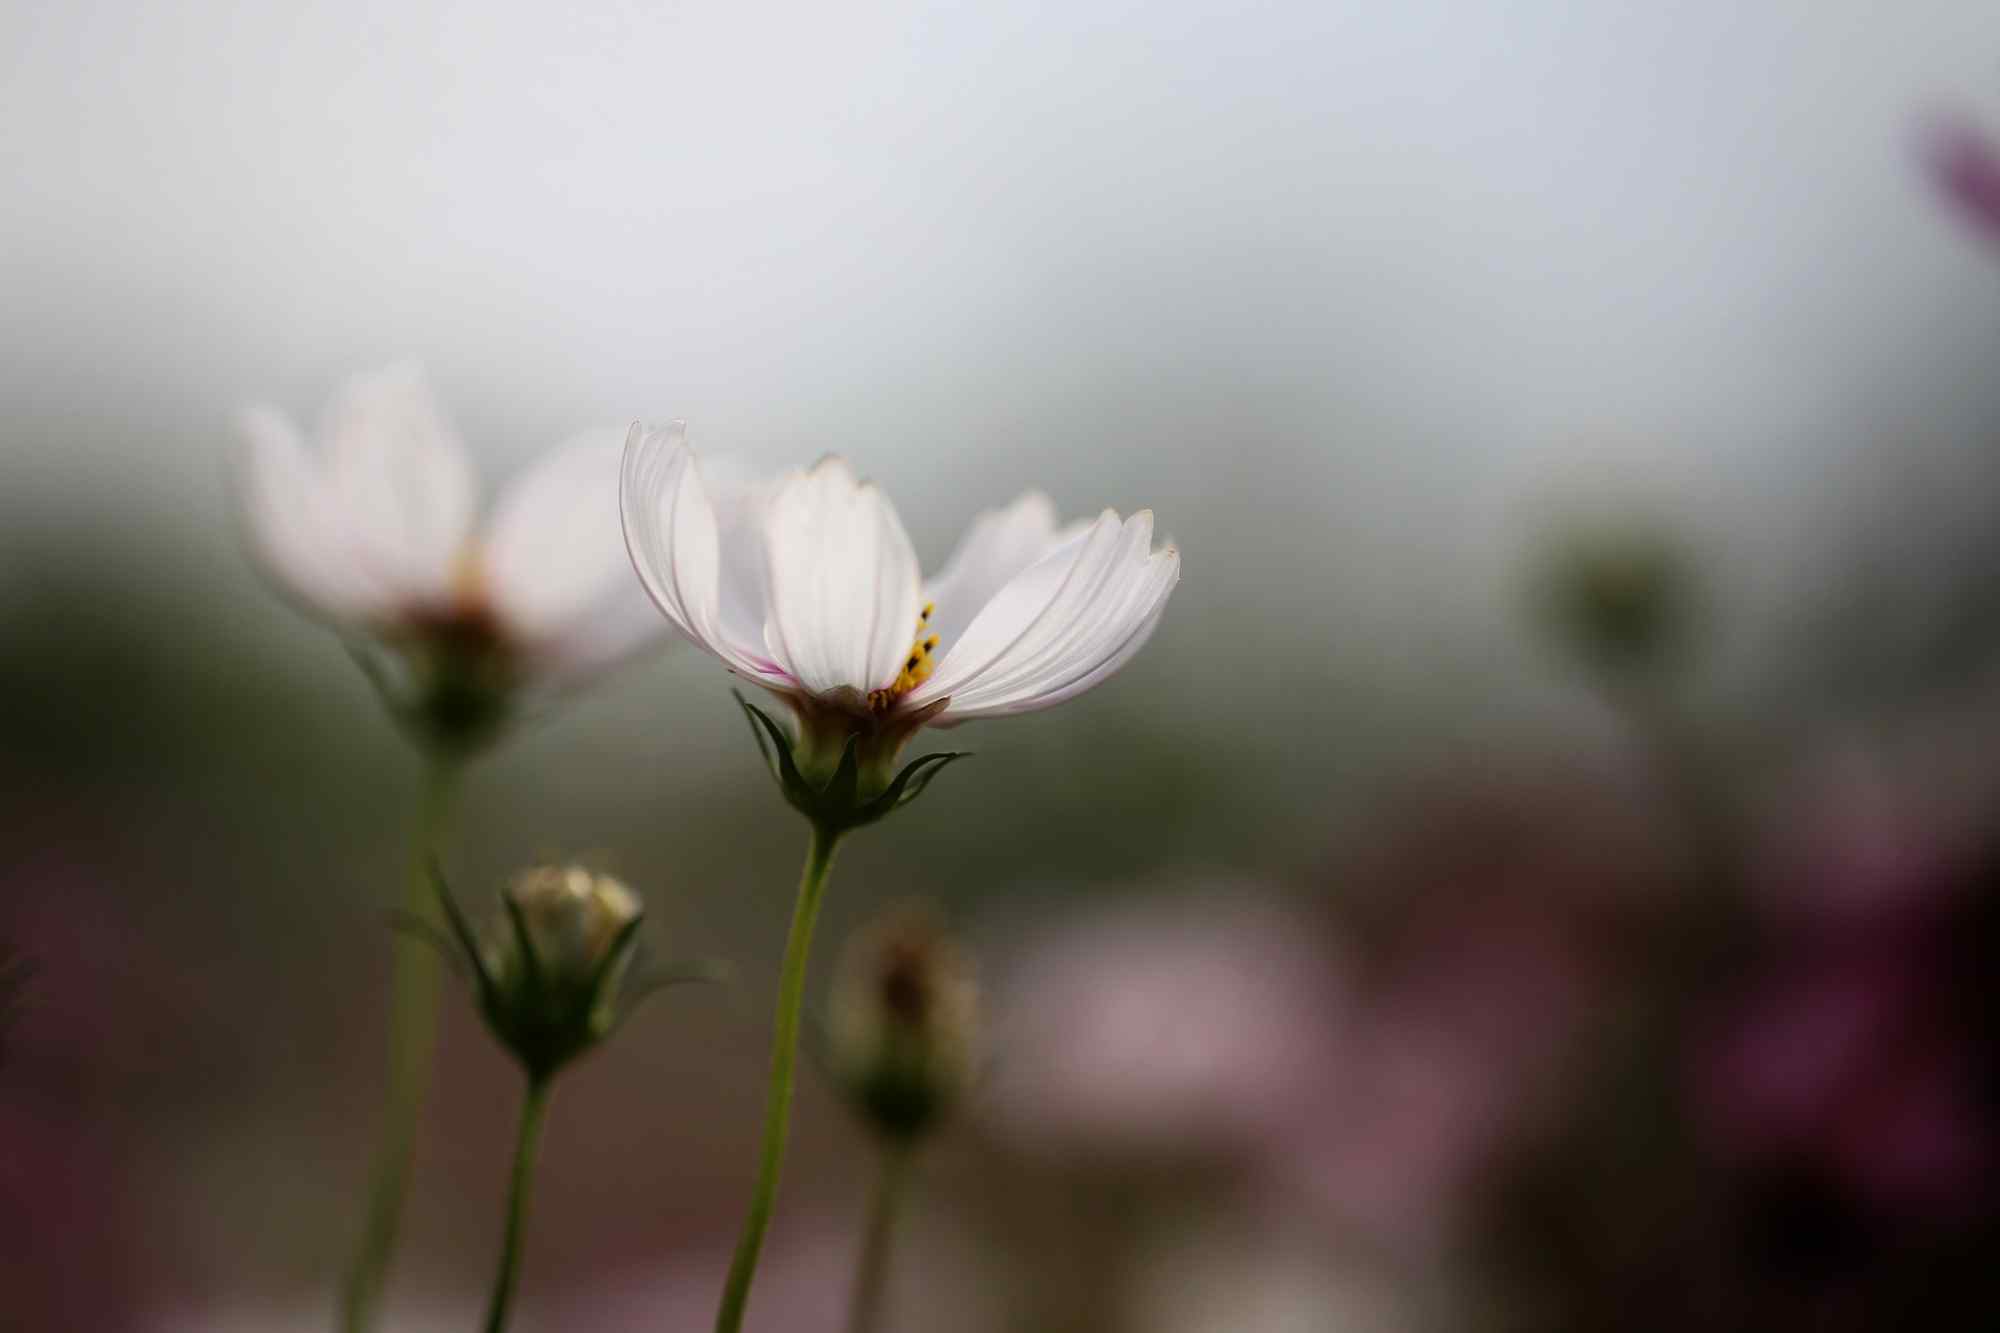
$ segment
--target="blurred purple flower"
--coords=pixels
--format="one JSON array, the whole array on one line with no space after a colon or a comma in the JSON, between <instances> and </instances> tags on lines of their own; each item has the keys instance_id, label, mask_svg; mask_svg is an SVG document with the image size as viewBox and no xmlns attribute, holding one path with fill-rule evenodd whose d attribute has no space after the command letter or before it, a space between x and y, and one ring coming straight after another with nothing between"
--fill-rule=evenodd
<instances>
[{"instance_id":1,"label":"blurred purple flower","mask_svg":"<svg viewBox=\"0 0 2000 1333\"><path fill-rule=\"evenodd\" d=\"M1915 788L1885 782L1879 771L1846 759L1808 780L1805 813L1779 835L1781 851L1769 860L1757 906L1763 911L1761 957L1720 1016L1697 1042L1694 1065L1696 1111L1716 1149L1739 1166L1809 1166L1856 1204L1889 1214L1947 1220L1982 1196L1994 1159L1993 1129L1978 1102L1977 1051L1961 954L1981 872L1976 829L1960 830Z\"/></svg>"},{"instance_id":2,"label":"blurred purple flower","mask_svg":"<svg viewBox=\"0 0 2000 1333\"><path fill-rule=\"evenodd\" d=\"M1723 1028L1697 1057L1697 1102L1711 1139L1728 1159L1740 1165L1811 1165L1855 1201L1891 1213L1947 1218L1982 1195L1992 1162L1991 1128L1979 1113L1967 1035L1952 1019L1937 982L1938 957L1922 936L1906 931L1880 931L1871 940L1812 938L1794 945L1801 956L1776 960L1750 987Z\"/></svg>"},{"instance_id":3,"label":"blurred purple flower","mask_svg":"<svg viewBox=\"0 0 2000 1333\"><path fill-rule=\"evenodd\" d=\"M1954 118L1935 122L1924 134L1924 155L1939 187L1948 199L1991 240L2000 244L2000 145L1966 121Z\"/></svg>"}]
</instances>

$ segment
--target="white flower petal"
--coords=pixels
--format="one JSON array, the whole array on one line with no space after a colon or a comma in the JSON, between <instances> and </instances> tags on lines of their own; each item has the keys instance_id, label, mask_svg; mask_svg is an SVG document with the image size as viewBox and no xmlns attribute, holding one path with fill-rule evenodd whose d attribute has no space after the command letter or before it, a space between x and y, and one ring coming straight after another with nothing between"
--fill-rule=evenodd
<instances>
[{"instance_id":1,"label":"white flower petal","mask_svg":"<svg viewBox=\"0 0 2000 1333\"><path fill-rule=\"evenodd\" d=\"M717 517L692 450L687 446L684 422L662 428L635 423L628 434L619 489L624 536L631 561L652 601L688 637L738 671L779 689L791 683L777 665L725 633L719 611L721 541Z\"/></svg>"},{"instance_id":2,"label":"white flower petal","mask_svg":"<svg viewBox=\"0 0 2000 1333\"><path fill-rule=\"evenodd\" d=\"M931 626L947 652L989 600L1018 574L1048 554L1059 542L1055 506L1045 493L1029 491L1004 508L983 513L974 520L940 573L928 582L924 597L936 607Z\"/></svg>"},{"instance_id":3,"label":"white flower petal","mask_svg":"<svg viewBox=\"0 0 2000 1333\"><path fill-rule=\"evenodd\" d=\"M258 407L244 411L238 425L247 445L240 466L242 510L255 554L284 587L311 612L341 622L365 621L387 612L388 592L353 558L339 504L293 422L272 408Z\"/></svg>"},{"instance_id":4,"label":"white flower petal","mask_svg":"<svg viewBox=\"0 0 2000 1333\"><path fill-rule=\"evenodd\" d=\"M717 517L720 556L719 614L722 631L732 644L755 646L762 657L766 611L765 515L776 479L758 476L741 454L703 455L699 465Z\"/></svg>"},{"instance_id":5,"label":"white flower petal","mask_svg":"<svg viewBox=\"0 0 2000 1333\"><path fill-rule=\"evenodd\" d=\"M475 500L473 475L465 453L417 366L405 365L352 379L329 405L322 426L335 493L339 496L359 554L379 580L405 596L441 602L448 598L455 565L470 534Z\"/></svg>"},{"instance_id":6,"label":"white flower petal","mask_svg":"<svg viewBox=\"0 0 2000 1333\"><path fill-rule=\"evenodd\" d=\"M907 698L913 707L948 695L952 701L940 723L1029 711L1076 696L1123 665L1151 633L1178 578L1179 556L1172 548L1152 552L1152 515L1144 510L1123 521L1107 509L1077 541L1068 542L1008 583L978 615L929 680Z\"/></svg>"},{"instance_id":7,"label":"white flower petal","mask_svg":"<svg viewBox=\"0 0 2000 1333\"><path fill-rule=\"evenodd\" d=\"M617 497L625 431L615 429L585 433L570 439L535 464L503 491L487 526L481 552L488 593L496 609L512 629L531 641L555 638L596 613L605 600L622 597L645 606L644 592L633 571L620 528Z\"/></svg>"},{"instance_id":8,"label":"white flower petal","mask_svg":"<svg viewBox=\"0 0 2000 1333\"><path fill-rule=\"evenodd\" d=\"M810 470L785 477L771 497L766 518L767 596L766 642L770 652L808 691L816 694L849 687L866 693L894 682L915 635L920 602L919 569L914 549L892 506L876 487L859 482L843 460L829 457Z\"/></svg>"},{"instance_id":9,"label":"white flower petal","mask_svg":"<svg viewBox=\"0 0 2000 1333\"><path fill-rule=\"evenodd\" d=\"M1094 664L1071 673L1054 673L1003 698L977 699L961 709L955 698L933 725L947 727L978 718L1020 714L1052 707L1088 691L1120 670L1148 642L1164 613L1171 592L1179 578L1179 551L1171 549L1154 554L1149 563L1148 578L1140 582L1131 615L1110 622L1121 626L1122 638L1114 633L1087 652L1078 654L1074 661ZM1137 624L1130 624L1130 616L1138 616Z\"/></svg>"},{"instance_id":10,"label":"white flower petal","mask_svg":"<svg viewBox=\"0 0 2000 1333\"><path fill-rule=\"evenodd\" d=\"M625 577L631 580L632 597L610 598L587 616L569 626L560 637L541 645L548 674L556 682L575 682L608 671L658 646L670 627L632 573L628 561Z\"/></svg>"}]
</instances>

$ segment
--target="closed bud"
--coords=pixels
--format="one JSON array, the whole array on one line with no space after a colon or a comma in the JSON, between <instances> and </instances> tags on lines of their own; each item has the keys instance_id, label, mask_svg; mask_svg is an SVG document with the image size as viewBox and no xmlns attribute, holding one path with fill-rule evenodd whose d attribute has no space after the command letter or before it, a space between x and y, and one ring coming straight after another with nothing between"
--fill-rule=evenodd
<instances>
[{"instance_id":1,"label":"closed bud","mask_svg":"<svg viewBox=\"0 0 2000 1333\"><path fill-rule=\"evenodd\" d=\"M1619 683L1676 667L1689 644L1695 620L1696 583L1692 564L1682 543L1669 530L1640 523L1574 528L1550 544L1537 571L1536 597L1551 628L1585 666Z\"/></svg>"},{"instance_id":2,"label":"closed bud","mask_svg":"<svg viewBox=\"0 0 2000 1333\"><path fill-rule=\"evenodd\" d=\"M977 989L970 962L929 910L905 907L857 933L844 950L834 982L829 1023L830 1063L844 1092L871 1126L890 1139L907 1142L923 1136L959 1100L972 1080L977 1021Z\"/></svg>"},{"instance_id":3,"label":"closed bud","mask_svg":"<svg viewBox=\"0 0 2000 1333\"><path fill-rule=\"evenodd\" d=\"M503 912L482 942L474 941L440 879L439 894L473 966L482 1012L489 1027L535 1077L544 1077L607 1035L619 1020L622 994L643 910L638 897L616 879L574 866L544 866L522 872L503 894Z\"/></svg>"}]
</instances>

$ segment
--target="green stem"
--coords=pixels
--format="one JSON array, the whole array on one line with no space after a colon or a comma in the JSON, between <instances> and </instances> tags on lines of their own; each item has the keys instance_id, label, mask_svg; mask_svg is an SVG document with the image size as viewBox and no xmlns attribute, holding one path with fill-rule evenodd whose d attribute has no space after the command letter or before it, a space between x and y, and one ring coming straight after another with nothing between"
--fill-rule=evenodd
<instances>
[{"instance_id":1,"label":"green stem","mask_svg":"<svg viewBox=\"0 0 2000 1333\"><path fill-rule=\"evenodd\" d=\"M870 1207L869 1217L852 1290L847 1333L872 1333L880 1320L895 1224L906 1192L912 1154L907 1144L886 1144Z\"/></svg>"},{"instance_id":2,"label":"green stem","mask_svg":"<svg viewBox=\"0 0 2000 1333\"><path fill-rule=\"evenodd\" d=\"M339 1328L346 1333L365 1333L374 1326L396 1241L422 1109L426 1096L435 1037L440 967L438 954L419 939L397 938L392 995L389 1083L380 1138L371 1172L367 1211L361 1238L344 1276L339 1300ZM426 920L435 913L427 868L448 822L457 786L458 766L453 760L433 757L427 764L412 846L404 910Z\"/></svg>"},{"instance_id":3,"label":"green stem","mask_svg":"<svg viewBox=\"0 0 2000 1333\"><path fill-rule=\"evenodd\" d=\"M733 1258L716 1322L717 1333L736 1333L740 1329L764 1236L769 1222L788 1139L790 1109L808 957L822 892L835 852L839 833L815 825L802 875L783 960L771 1056L761 1155L750 1207Z\"/></svg>"},{"instance_id":4,"label":"green stem","mask_svg":"<svg viewBox=\"0 0 2000 1333\"><path fill-rule=\"evenodd\" d=\"M487 1333L500 1333L505 1327L519 1279L521 1249L540 1134L546 1114L550 1084L546 1078L530 1076L523 1102L509 1190L503 1248L484 1327Z\"/></svg>"}]
</instances>

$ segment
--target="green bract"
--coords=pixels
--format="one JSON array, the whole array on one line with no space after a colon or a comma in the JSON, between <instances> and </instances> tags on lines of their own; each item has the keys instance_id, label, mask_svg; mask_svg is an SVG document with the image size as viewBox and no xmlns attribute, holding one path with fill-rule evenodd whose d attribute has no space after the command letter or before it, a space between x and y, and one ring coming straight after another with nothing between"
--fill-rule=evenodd
<instances>
[{"instance_id":1,"label":"green bract","mask_svg":"<svg viewBox=\"0 0 2000 1333\"><path fill-rule=\"evenodd\" d=\"M898 749L907 736L875 736L863 725L852 725L833 733L802 720L800 739L738 692L735 697L749 719L758 747L788 803L828 834L835 835L869 824L914 801L945 766L969 755L965 752L938 752L920 756L889 776Z\"/></svg>"},{"instance_id":2,"label":"green bract","mask_svg":"<svg viewBox=\"0 0 2000 1333\"><path fill-rule=\"evenodd\" d=\"M427 928L420 928L471 980L482 1017L496 1038L518 1059L532 1079L544 1079L612 1033L644 999L659 989L684 981L719 979L711 965L649 973L634 963L643 911L637 898L615 880L575 867L540 867L524 873L501 897L504 913L484 943L473 931L434 864L431 879L453 936L449 942Z\"/></svg>"}]
</instances>

